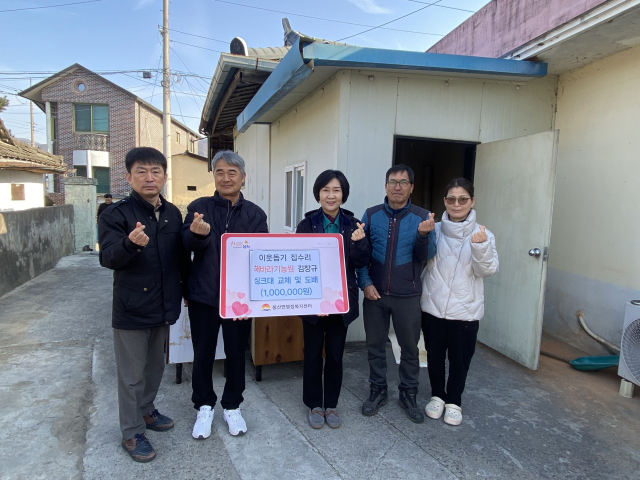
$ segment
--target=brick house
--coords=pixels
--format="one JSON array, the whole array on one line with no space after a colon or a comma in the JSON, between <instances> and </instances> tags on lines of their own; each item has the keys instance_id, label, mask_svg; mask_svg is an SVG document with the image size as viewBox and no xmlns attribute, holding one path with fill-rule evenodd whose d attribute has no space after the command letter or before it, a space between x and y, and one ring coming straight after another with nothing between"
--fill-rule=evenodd
<instances>
[{"instance_id":1,"label":"brick house","mask_svg":"<svg viewBox=\"0 0 640 480\"><path fill-rule=\"evenodd\" d=\"M21 96L32 101L45 112L47 122L47 143L50 152L63 156L65 163L75 175L98 178L98 194L111 193L117 197L127 196L131 189L126 181L124 159L127 152L133 147L150 146L162 151L163 147L162 136L163 131L162 112L158 109L132 93L77 63L20 92ZM171 136L172 140L172 152L197 152L197 141L203 137L181 123L172 119ZM64 186L61 175L53 175L48 194L56 204L64 203Z\"/></svg>"}]
</instances>

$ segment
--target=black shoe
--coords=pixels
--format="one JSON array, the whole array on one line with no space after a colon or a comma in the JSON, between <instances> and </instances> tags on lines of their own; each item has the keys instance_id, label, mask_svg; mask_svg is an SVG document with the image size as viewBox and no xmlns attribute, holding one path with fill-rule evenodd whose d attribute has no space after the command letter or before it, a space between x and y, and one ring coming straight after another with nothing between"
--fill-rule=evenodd
<instances>
[{"instance_id":1,"label":"black shoe","mask_svg":"<svg viewBox=\"0 0 640 480\"><path fill-rule=\"evenodd\" d=\"M144 419L147 429L160 432L168 430L174 427L174 423L173 420L166 416L159 413L157 409L144 415Z\"/></svg>"},{"instance_id":2,"label":"black shoe","mask_svg":"<svg viewBox=\"0 0 640 480\"><path fill-rule=\"evenodd\" d=\"M144 434L137 434L129 440L122 441L122 447L131 457L136 462L144 463L152 461L157 456L153 448Z\"/></svg>"},{"instance_id":3,"label":"black shoe","mask_svg":"<svg viewBox=\"0 0 640 480\"><path fill-rule=\"evenodd\" d=\"M415 423L424 423L424 415L421 408L418 406L416 401L417 389L411 389L406 391L402 390L400 392L398 403L404 410L410 420Z\"/></svg>"},{"instance_id":4,"label":"black shoe","mask_svg":"<svg viewBox=\"0 0 640 480\"><path fill-rule=\"evenodd\" d=\"M388 400L387 388L383 388L375 386L371 386L370 394L369 399L364 402L362 406L362 414L365 416L371 416L375 415L378 411L380 407L386 405Z\"/></svg>"}]
</instances>

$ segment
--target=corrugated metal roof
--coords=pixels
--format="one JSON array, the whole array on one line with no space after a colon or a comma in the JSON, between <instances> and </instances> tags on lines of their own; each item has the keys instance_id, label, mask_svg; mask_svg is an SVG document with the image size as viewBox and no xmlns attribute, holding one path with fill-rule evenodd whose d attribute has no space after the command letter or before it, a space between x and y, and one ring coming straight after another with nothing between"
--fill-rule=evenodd
<instances>
[{"instance_id":1,"label":"corrugated metal roof","mask_svg":"<svg viewBox=\"0 0 640 480\"><path fill-rule=\"evenodd\" d=\"M250 57L267 59L274 60L279 60L283 58L289 51L290 47L285 46L281 47L276 47L254 48L248 48L248 56Z\"/></svg>"}]
</instances>

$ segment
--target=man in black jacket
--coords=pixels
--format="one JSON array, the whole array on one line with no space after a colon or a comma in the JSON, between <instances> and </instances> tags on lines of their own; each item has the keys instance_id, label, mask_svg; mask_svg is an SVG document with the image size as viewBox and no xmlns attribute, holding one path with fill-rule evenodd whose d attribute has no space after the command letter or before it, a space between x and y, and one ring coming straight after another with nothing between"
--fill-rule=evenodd
<instances>
[{"instance_id":1,"label":"man in black jacket","mask_svg":"<svg viewBox=\"0 0 640 480\"><path fill-rule=\"evenodd\" d=\"M98 222L100 216L112 203L112 194L108 193L104 195L104 203L102 203L98 206L97 215L97 220Z\"/></svg>"},{"instance_id":2,"label":"man in black jacket","mask_svg":"<svg viewBox=\"0 0 640 480\"><path fill-rule=\"evenodd\" d=\"M118 383L119 416L124 448L135 461L146 462L153 460L157 455L145 435L145 430L166 431L173 427L174 421L158 412L153 403L162 378L164 367L164 347L169 325L174 324L180 315L182 297L186 297L186 289L190 260L181 238L182 217L180 211L159 194L167 179L165 156L155 148L142 147L132 149L125 157L126 178L133 190L130 196L116 203L99 216L100 264L114 271L112 322Z\"/></svg>"},{"instance_id":3,"label":"man in black jacket","mask_svg":"<svg viewBox=\"0 0 640 480\"><path fill-rule=\"evenodd\" d=\"M212 160L212 167L217 189L213 197L201 197L189 205L182 231L182 237L187 250L194 252L193 269L189 281L189 313L194 353L192 380L192 400L198 412L192 435L196 440L210 437L215 405L217 399L212 382L212 371L219 329L222 325L226 361L226 381L221 401L224 410L223 417L228 426L231 436L246 433L247 428L239 407L243 400L243 392L245 388L245 352L251 326L246 317L232 320L220 319L219 310L221 236L225 233L268 233L267 216L261 208L245 199L240 191L246 177L244 160L232 151L219 151Z\"/></svg>"}]
</instances>

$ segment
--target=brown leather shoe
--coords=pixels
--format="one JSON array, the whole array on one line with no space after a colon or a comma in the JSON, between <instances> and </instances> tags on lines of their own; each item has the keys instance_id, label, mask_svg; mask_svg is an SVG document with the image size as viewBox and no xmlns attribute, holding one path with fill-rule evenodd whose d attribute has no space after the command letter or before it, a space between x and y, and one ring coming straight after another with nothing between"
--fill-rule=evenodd
<instances>
[{"instance_id":1,"label":"brown leather shoe","mask_svg":"<svg viewBox=\"0 0 640 480\"><path fill-rule=\"evenodd\" d=\"M144 463L152 461L157 456L153 448L144 434L137 434L129 440L122 440L122 448L129 454L134 461Z\"/></svg>"},{"instance_id":2,"label":"brown leather shoe","mask_svg":"<svg viewBox=\"0 0 640 480\"><path fill-rule=\"evenodd\" d=\"M157 409L156 409L143 416L147 429L156 431L160 432L168 430L174 427L174 423L172 419L166 416L159 413Z\"/></svg>"}]
</instances>

